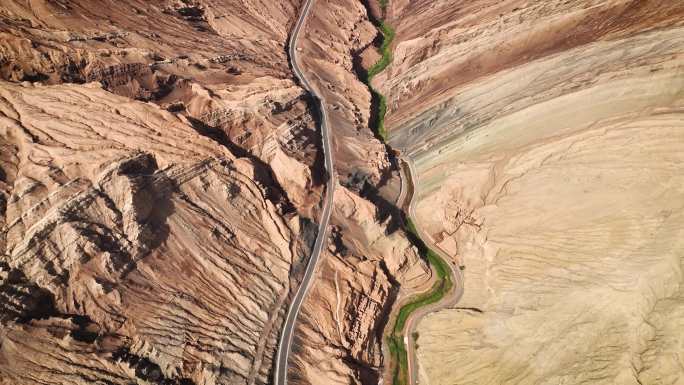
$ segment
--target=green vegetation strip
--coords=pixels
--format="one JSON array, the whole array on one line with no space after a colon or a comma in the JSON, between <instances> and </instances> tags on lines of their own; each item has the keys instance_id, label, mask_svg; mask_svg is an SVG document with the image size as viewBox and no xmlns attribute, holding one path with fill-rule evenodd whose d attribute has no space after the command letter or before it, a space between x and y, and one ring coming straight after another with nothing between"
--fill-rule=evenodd
<instances>
[{"instance_id":1,"label":"green vegetation strip","mask_svg":"<svg viewBox=\"0 0 684 385\"><path fill-rule=\"evenodd\" d=\"M402 333L408 318L414 311L421 307L438 302L450 291L453 286L447 263L435 252L427 247L420 241L419 249L427 258L429 263L433 268L437 276L437 280L429 292L418 295L400 309L392 332L388 337L389 350L395 360L396 364L394 372L393 385L408 385L408 356ZM406 230L420 240L419 236L414 223L409 218L406 225Z\"/></svg>"},{"instance_id":2,"label":"green vegetation strip","mask_svg":"<svg viewBox=\"0 0 684 385\"><path fill-rule=\"evenodd\" d=\"M390 47L395 36L395 32L391 26L383 21L380 21L379 27L383 37L383 41L379 50L381 57L375 64L368 69L367 77L369 82L373 79L372 78L384 70L392 61L392 55Z\"/></svg>"},{"instance_id":3,"label":"green vegetation strip","mask_svg":"<svg viewBox=\"0 0 684 385\"><path fill-rule=\"evenodd\" d=\"M385 142L387 138L387 134L384 125L384 120L387 109L386 100L385 96L380 93L372 87L371 82L374 76L381 72L391 63L392 59L391 45L396 33L391 26L383 21L380 21L378 26L383 36L383 40L379 51L381 58L372 66L368 70L365 82L373 96L379 101L377 118L371 123L371 127ZM380 1L383 11L386 6L386 1Z\"/></svg>"},{"instance_id":4,"label":"green vegetation strip","mask_svg":"<svg viewBox=\"0 0 684 385\"><path fill-rule=\"evenodd\" d=\"M412 313L421 307L438 302L450 291L453 285L447 263L438 254L426 247L424 243L420 238L413 222L408 218L406 226L406 231L412 234L419 243L419 249L437 274L437 280L429 292L418 295L400 309L392 332L387 338L390 353L395 362L392 385L408 385L408 356L402 333L408 318ZM386 97L372 87L371 83L374 76L383 71L392 61L391 45L396 33L389 24L380 19L377 26L384 37L379 52L381 57L375 64L368 69L365 82L373 96L378 102L378 111L377 118L371 123L371 129L385 141L387 140L387 134L383 124L387 110ZM384 14L388 0L378 0Z\"/></svg>"}]
</instances>

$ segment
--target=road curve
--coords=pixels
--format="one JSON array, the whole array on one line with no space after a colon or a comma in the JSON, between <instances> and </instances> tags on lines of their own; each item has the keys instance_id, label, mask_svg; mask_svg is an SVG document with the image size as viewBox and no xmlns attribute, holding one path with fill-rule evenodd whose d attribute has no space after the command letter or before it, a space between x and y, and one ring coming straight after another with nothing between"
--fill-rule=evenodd
<instances>
[{"instance_id":1,"label":"road curve","mask_svg":"<svg viewBox=\"0 0 684 385\"><path fill-rule=\"evenodd\" d=\"M317 237L301 283L288 310L278 345L278 349L275 362L274 385L287 385L288 361L294 335L296 320L305 297L312 284L316 266L327 239L327 230L332 210L335 182L335 172L333 166L333 155L331 149L327 114L324 101L315 91L298 65L296 45L299 35L309 13L314 0L306 0L290 36L288 50L292 68L302 87L308 91L319 103L321 115L321 131L325 165L328 176L322 214L319 223Z\"/></svg>"},{"instance_id":2,"label":"road curve","mask_svg":"<svg viewBox=\"0 0 684 385\"><path fill-rule=\"evenodd\" d=\"M431 236L422 231L417 221L414 209L417 181L417 176L412 159L407 156L401 159L407 164L410 175L410 180L413 184L413 192L408 207L408 215L412 219L419 236L426 246L438 254L446 263L449 268L451 277L454 287L450 293L447 293L446 298L436 303L417 310L407 319L404 336L404 340L407 350L407 373L409 384L414 385L418 383L418 379L416 371L417 365L417 358L415 352L415 342L412 337L416 326L422 318L428 314L454 305L459 302L463 294L464 285L462 272L458 266L455 266L447 253L435 244ZM403 176L402 182L407 177Z\"/></svg>"}]
</instances>

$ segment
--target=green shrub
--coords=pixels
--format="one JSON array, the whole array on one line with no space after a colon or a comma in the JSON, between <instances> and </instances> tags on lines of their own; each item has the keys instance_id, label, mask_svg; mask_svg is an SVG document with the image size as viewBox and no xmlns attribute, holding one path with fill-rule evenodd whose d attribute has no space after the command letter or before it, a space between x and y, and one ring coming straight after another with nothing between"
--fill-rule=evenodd
<instances>
[{"instance_id":1,"label":"green shrub","mask_svg":"<svg viewBox=\"0 0 684 385\"><path fill-rule=\"evenodd\" d=\"M430 291L418 295L400 309L389 339L389 345L390 351L394 359L397 364L394 373L393 385L406 385L408 380L407 366L408 360L406 349L403 342L402 333L408 318L412 313L421 307L438 302L450 291L453 286L447 262L442 259L437 253L428 248L424 248L425 257L433 268L436 274L438 279L434 284ZM415 224L408 218L405 230L411 233L417 238L420 239L416 230ZM415 333L413 338L417 338L417 333Z\"/></svg>"},{"instance_id":2,"label":"green shrub","mask_svg":"<svg viewBox=\"0 0 684 385\"><path fill-rule=\"evenodd\" d=\"M438 279L429 292L418 295L410 302L400 309L392 332L387 339L390 353L395 362L392 385L408 385L408 356L401 333L409 316L420 307L439 302L453 287L447 263L438 254L426 247L422 242L421 248L427 261L434 269ZM392 61L391 45L396 33L391 26L383 21L380 21L378 27L383 36L383 40L379 52L381 56L379 60L369 68L364 80L373 96L378 102L378 115L376 121L370 123L372 130L386 142L387 136L384 126L384 121L387 110L386 97L373 88L371 84L373 77L383 71ZM416 239L420 239L414 223L408 218L406 225L406 230L414 235ZM384 13L389 0L378 0Z\"/></svg>"}]
</instances>

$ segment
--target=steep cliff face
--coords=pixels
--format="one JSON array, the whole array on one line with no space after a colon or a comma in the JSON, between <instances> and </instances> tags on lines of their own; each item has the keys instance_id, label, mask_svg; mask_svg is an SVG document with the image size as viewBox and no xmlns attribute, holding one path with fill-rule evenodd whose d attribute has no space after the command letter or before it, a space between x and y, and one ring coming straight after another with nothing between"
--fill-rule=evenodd
<instances>
[{"instance_id":1,"label":"steep cliff face","mask_svg":"<svg viewBox=\"0 0 684 385\"><path fill-rule=\"evenodd\" d=\"M394 62L377 83L388 97L390 142L414 160L418 175L417 221L429 231L440 246L465 265L465 295L458 307L429 316L419 327L418 351L421 382L434 384L567 383L644 384L679 383L684 376L680 362L682 314L683 215L684 87L681 76L684 65L684 6L679 2L635 1L456 2L396 1L391 6L392 22L397 31Z\"/></svg>"}]
</instances>

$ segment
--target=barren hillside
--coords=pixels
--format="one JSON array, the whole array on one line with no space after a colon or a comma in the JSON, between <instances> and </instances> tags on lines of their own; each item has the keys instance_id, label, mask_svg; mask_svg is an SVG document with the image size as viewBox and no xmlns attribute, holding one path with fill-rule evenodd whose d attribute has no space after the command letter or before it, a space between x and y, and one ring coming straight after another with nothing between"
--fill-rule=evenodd
<instances>
[{"instance_id":1,"label":"barren hillside","mask_svg":"<svg viewBox=\"0 0 684 385\"><path fill-rule=\"evenodd\" d=\"M465 294L456 306L426 315L417 325L417 359L420 384L681 384L684 317L684 4L678 1L586 0L559 1L314 0L294 48L299 60L296 69L287 43L305 2L253 0L8 0L0 8L0 385L122 384L201 385L273 383L278 341L284 329L295 331L287 372L290 384L388 384L394 381L386 337L399 309L436 282L417 232L407 231L407 196L417 199L413 222L465 271ZM285 315L300 287L316 238L325 245L295 325L285 328ZM333 168L324 167L323 112L329 129ZM410 158L416 172L412 179L399 172L399 157ZM380 49L389 25L397 32L387 52ZM323 201L328 177L335 185L332 207ZM319 237L320 220L332 208L327 237ZM293 74L305 71L311 92ZM368 76L385 58L389 66ZM384 119L387 143L377 125Z\"/></svg>"},{"instance_id":2,"label":"barren hillside","mask_svg":"<svg viewBox=\"0 0 684 385\"><path fill-rule=\"evenodd\" d=\"M298 3L184 2L119 1L115 2L53 1L47 2L7 2L0 7L0 121L0 210L2 223L0 277L2 320L0 381L7 384L132 383L172 384L268 383L276 344L291 288L296 286L302 263L308 256L321 187L318 153L319 140L306 96L292 79L284 47L291 23L298 13Z\"/></svg>"},{"instance_id":3,"label":"barren hillside","mask_svg":"<svg viewBox=\"0 0 684 385\"><path fill-rule=\"evenodd\" d=\"M316 233L325 178L315 103L294 79L286 51L287 38L302 5L298 2L212 0L91 2L83 1L10 1L0 5L0 218L2 222L0 292L2 332L0 336L0 383L42 384L137 383L178 384L264 384L272 382L273 360L285 313L302 276ZM294 383L377 383L383 363L380 346L386 318L401 284L410 289L430 277L412 245L397 226L398 217L386 210L399 177L384 148L368 127L370 95L353 68L356 54L371 45L377 33L362 2L319 2L306 26L303 42L308 70L319 75L315 87L325 87L335 125L334 139L339 180L330 235L314 287L305 304L290 374Z\"/></svg>"},{"instance_id":4,"label":"barren hillside","mask_svg":"<svg viewBox=\"0 0 684 385\"><path fill-rule=\"evenodd\" d=\"M390 143L415 160L418 176L418 222L465 267L465 295L458 307L428 317L418 328L420 382L428 384L580 384L676 384L682 381L683 264L684 120L684 7L677 1L585 1L505 2L394 1L391 7L392 22L397 31L393 63L377 82L388 98Z\"/></svg>"}]
</instances>

